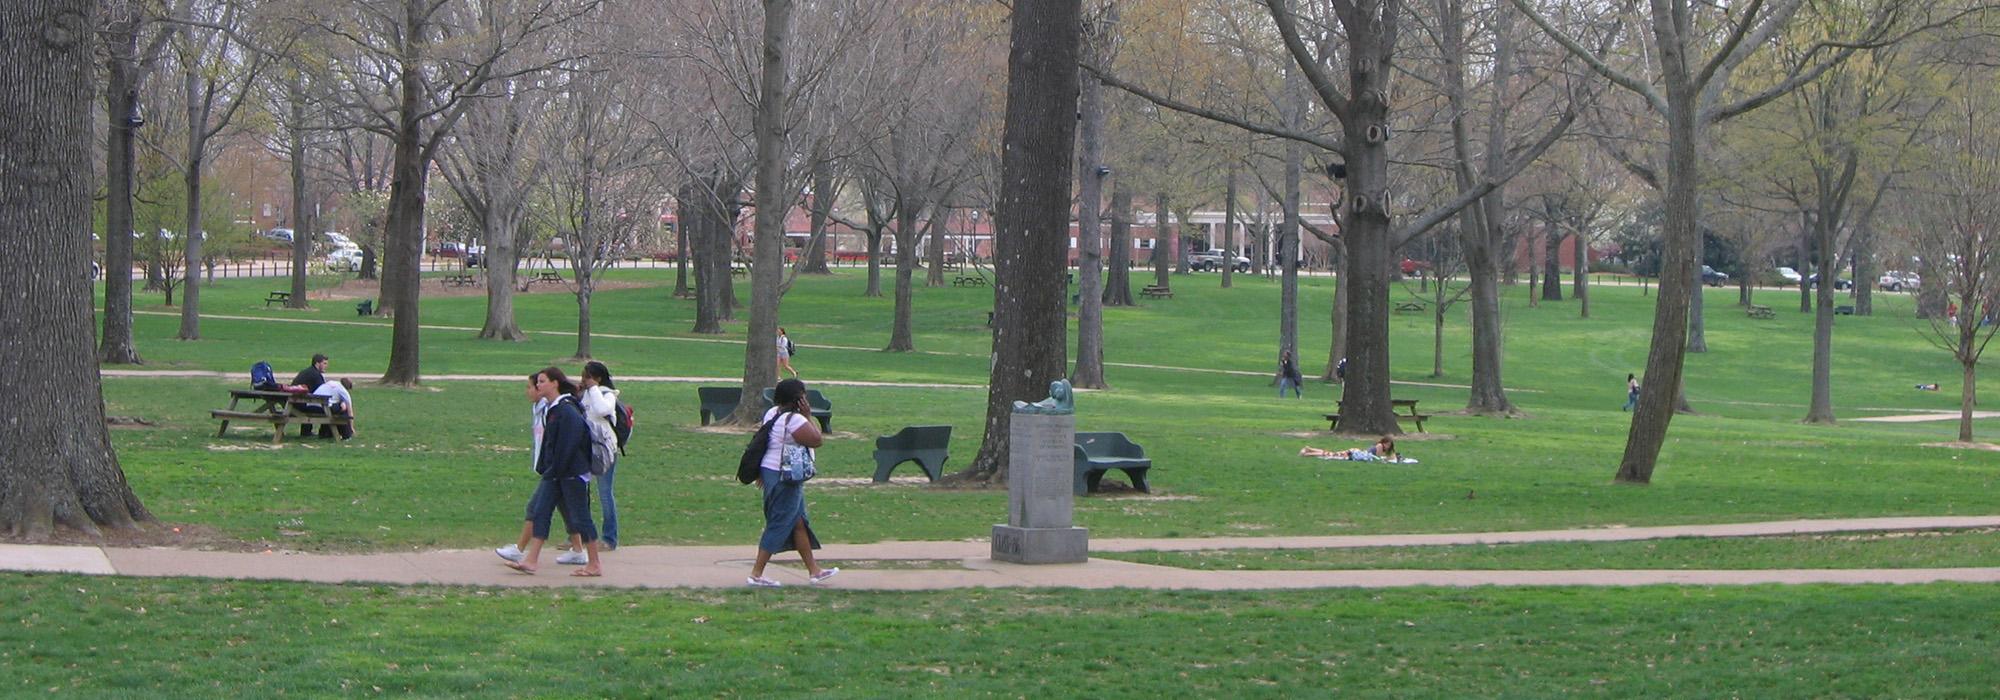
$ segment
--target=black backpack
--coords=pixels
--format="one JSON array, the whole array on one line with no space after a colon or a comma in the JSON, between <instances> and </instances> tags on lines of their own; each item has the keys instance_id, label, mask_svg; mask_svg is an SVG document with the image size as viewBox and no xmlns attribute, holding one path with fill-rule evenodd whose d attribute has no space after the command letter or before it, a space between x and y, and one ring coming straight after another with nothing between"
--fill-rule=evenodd
<instances>
[{"instance_id":1,"label":"black backpack","mask_svg":"<svg viewBox=\"0 0 2000 700\"><path fill-rule=\"evenodd\" d=\"M797 354L796 345L787 337L787 356L794 356Z\"/></svg>"},{"instance_id":2,"label":"black backpack","mask_svg":"<svg viewBox=\"0 0 2000 700\"><path fill-rule=\"evenodd\" d=\"M618 401L614 406L614 412L611 417L611 426L616 437L616 442L620 455L626 454L625 449L635 425L633 409L628 405Z\"/></svg>"},{"instance_id":3,"label":"black backpack","mask_svg":"<svg viewBox=\"0 0 2000 700\"><path fill-rule=\"evenodd\" d=\"M756 481L761 471L761 463L769 448L769 439L774 422L785 415L781 412L770 420L766 421L753 436L744 451L739 461L737 477L741 484L750 484Z\"/></svg>"}]
</instances>

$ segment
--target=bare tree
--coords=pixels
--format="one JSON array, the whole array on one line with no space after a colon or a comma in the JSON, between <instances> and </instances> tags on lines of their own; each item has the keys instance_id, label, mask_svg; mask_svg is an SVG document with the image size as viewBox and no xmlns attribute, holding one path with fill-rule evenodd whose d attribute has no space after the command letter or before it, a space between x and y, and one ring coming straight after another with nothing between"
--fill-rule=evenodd
<instances>
[{"instance_id":1,"label":"bare tree","mask_svg":"<svg viewBox=\"0 0 2000 700\"><path fill-rule=\"evenodd\" d=\"M984 433L980 449L968 467L952 479L1003 483L1007 480L1012 401L1042 399L1051 381L1065 377L1067 366L1065 261L1079 86L1076 73L1081 40L1081 0L1017 0L1013 7L999 200L996 214L994 338Z\"/></svg>"},{"instance_id":2,"label":"bare tree","mask_svg":"<svg viewBox=\"0 0 2000 700\"><path fill-rule=\"evenodd\" d=\"M43 539L62 526L98 536L103 529L130 529L153 518L127 484L105 424L102 390L92 351L92 298L87 230L92 217L91 104L95 88L91 63L96 39L90 22L95 3L88 0L15 0L0 4L0 22L11 38L0 42L0 135L9 169L6 195L0 195L0 256L34 273L8 275L0 281L0 360L13 378L0 391L10 416L0 423L0 533L16 538ZM127 269L106 268L109 277L131 277ZM113 229L108 239L128 238L130 232Z\"/></svg>"},{"instance_id":3,"label":"bare tree","mask_svg":"<svg viewBox=\"0 0 2000 700\"><path fill-rule=\"evenodd\" d=\"M107 364L139 364L143 362L133 341L131 270L134 262L132 243L136 130L145 123L140 101L141 90L164 56L164 49L180 24L164 21L175 14L157 0L106 0L99 15L96 2L88 6L107 39L102 56L106 81L103 89L105 117L107 121L105 262L106 293L103 331L99 339L98 360ZM184 8L188 0L181 0L177 8Z\"/></svg>"}]
</instances>

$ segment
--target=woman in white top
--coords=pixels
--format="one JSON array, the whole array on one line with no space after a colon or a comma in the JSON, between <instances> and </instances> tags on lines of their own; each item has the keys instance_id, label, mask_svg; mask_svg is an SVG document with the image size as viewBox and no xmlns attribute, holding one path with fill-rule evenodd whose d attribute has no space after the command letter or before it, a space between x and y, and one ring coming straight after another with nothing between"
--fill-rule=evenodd
<instances>
[{"instance_id":1,"label":"woman in white top","mask_svg":"<svg viewBox=\"0 0 2000 700\"><path fill-rule=\"evenodd\" d=\"M600 503L602 548L613 551L618 547L619 539L613 489L614 478L618 465L615 434L612 428L612 421L617 420L616 413L618 394L607 366L598 361L589 361L584 365L580 390L580 405L583 409L594 441L608 443L615 460L603 475L595 477Z\"/></svg>"},{"instance_id":2,"label":"woman in white top","mask_svg":"<svg viewBox=\"0 0 2000 700\"><path fill-rule=\"evenodd\" d=\"M783 327L779 327L775 343L778 369L790 373L795 379L799 374L792 366L790 361L792 346L787 333Z\"/></svg>"},{"instance_id":3,"label":"woman in white top","mask_svg":"<svg viewBox=\"0 0 2000 700\"><path fill-rule=\"evenodd\" d=\"M778 587L780 583L763 575L771 556L782 551L797 550L808 571L811 583L821 583L839 572L838 568L820 569L811 552L821 546L810 526L806 512L801 483L784 481L779 477L784 446L788 443L814 449L822 444L822 436L811 416L806 397L806 386L799 379L785 379L774 388L774 406L766 412L763 422L770 425L769 438L757 482L762 489L765 524L748 584L760 587Z\"/></svg>"}]
</instances>

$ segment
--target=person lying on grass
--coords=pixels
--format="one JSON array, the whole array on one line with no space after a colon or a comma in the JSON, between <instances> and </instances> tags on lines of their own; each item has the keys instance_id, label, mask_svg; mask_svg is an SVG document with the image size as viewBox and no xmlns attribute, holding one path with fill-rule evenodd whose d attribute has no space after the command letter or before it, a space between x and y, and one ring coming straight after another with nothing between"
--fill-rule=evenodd
<instances>
[{"instance_id":1,"label":"person lying on grass","mask_svg":"<svg viewBox=\"0 0 2000 700\"><path fill-rule=\"evenodd\" d=\"M1402 458L1397 453L1394 440L1388 436L1383 436L1368 448L1355 448L1329 451L1324 449L1307 446L1300 451L1300 457L1315 457L1328 460L1372 461L1400 462Z\"/></svg>"}]
</instances>

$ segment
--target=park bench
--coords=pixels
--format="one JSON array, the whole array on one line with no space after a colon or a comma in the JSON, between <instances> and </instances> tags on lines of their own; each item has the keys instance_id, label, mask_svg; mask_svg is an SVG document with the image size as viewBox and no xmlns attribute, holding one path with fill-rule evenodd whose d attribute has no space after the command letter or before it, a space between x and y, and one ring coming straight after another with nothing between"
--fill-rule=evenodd
<instances>
[{"instance_id":1,"label":"park bench","mask_svg":"<svg viewBox=\"0 0 2000 700\"><path fill-rule=\"evenodd\" d=\"M544 270L536 274L530 281L532 282L555 283L561 283L565 281L559 272L552 270Z\"/></svg>"},{"instance_id":2,"label":"park bench","mask_svg":"<svg viewBox=\"0 0 2000 700\"><path fill-rule=\"evenodd\" d=\"M326 415L327 397L286 392L232 389L229 408L211 410L211 417L222 421L216 437L224 437L232 421L269 423L274 430L272 444L281 444L288 427L292 425L350 425L351 418L344 415ZM256 402L257 408L250 410L238 410L239 402L247 399ZM319 412L307 411L309 407Z\"/></svg>"},{"instance_id":3,"label":"park bench","mask_svg":"<svg viewBox=\"0 0 2000 700\"><path fill-rule=\"evenodd\" d=\"M1428 307L1426 302L1419 300L1399 302L1395 304L1395 311L1401 313L1424 312Z\"/></svg>"},{"instance_id":4,"label":"park bench","mask_svg":"<svg viewBox=\"0 0 2000 700\"><path fill-rule=\"evenodd\" d=\"M982 276L959 276L954 279L953 286L987 286L987 280Z\"/></svg>"},{"instance_id":5,"label":"park bench","mask_svg":"<svg viewBox=\"0 0 2000 700\"><path fill-rule=\"evenodd\" d=\"M372 316L374 311L374 304L373 300L363 300L355 305L358 316Z\"/></svg>"},{"instance_id":6,"label":"park bench","mask_svg":"<svg viewBox=\"0 0 2000 700\"><path fill-rule=\"evenodd\" d=\"M1851 316L1855 314L1855 307L1851 305L1839 305L1834 308L1834 315L1847 315Z\"/></svg>"},{"instance_id":7,"label":"park bench","mask_svg":"<svg viewBox=\"0 0 2000 700\"><path fill-rule=\"evenodd\" d=\"M820 424L822 432L829 431L832 411L831 403L817 389L807 389L806 397L811 408L812 415ZM774 388L765 388L762 392L762 397L766 405L774 403Z\"/></svg>"},{"instance_id":8,"label":"park bench","mask_svg":"<svg viewBox=\"0 0 2000 700\"><path fill-rule=\"evenodd\" d=\"M895 467L906 461L915 461L932 482L938 481L942 472L942 466L948 459L947 449L952 427L948 425L907 426L894 435L878 437L875 442L876 449L873 454L877 467L873 477L875 483L886 483Z\"/></svg>"},{"instance_id":9,"label":"park bench","mask_svg":"<svg viewBox=\"0 0 2000 700\"><path fill-rule=\"evenodd\" d=\"M697 387L700 406L700 423L705 426L710 424L712 419L726 416L734 412L741 401L741 387Z\"/></svg>"},{"instance_id":10,"label":"park bench","mask_svg":"<svg viewBox=\"0 0 2000 700\"><path fill-rule=\"evenodd\" d=\"M462 273L464 274L449 275L442 278L442 284L449 286L471 286L476 285L480 282L477 277L469 273Z\"/></svg>"},{"instance_id":11,"label":"park bench","mask_svg":"<svg viewBox=\"0 0 2000 700\"><path fill-rule=\"evenodd\" d=\"M731 274L739 276L749 274L750 269L747 263L739 261L732 263L731 270Z\"/></svg>"},{"instance_id":12,"label":"park bench","mask_svg":"<svg viewBox=\"0 0 2000 700\"><path fill-rule=\"evenodd\" d=\"M265 301L267 308L274 303L284 304L288 303L291 295L289 291L272 291L267 294Z\"/></svg>"},{"instance_id":13,"label":"park bench","mask_svg":"<svg viewBox=\"0 0 2000 700\"><path fill-rule=\"evenodd\" d=\"M1391 399L1392 409L1396 414L1398 421L1414 423L1417 432L1425 432L1424 422L1433 416L1429 414L1422 414L1417 411L1417 400L1411 399ZM1329 430L1337 430L1342 413L1322 414L1330 422ZM1344 400L1337 403L1344 412Z\"/></svg>"},{"instance_id":14,"label":"park bench","mask_svg":"<svg viewBox=\"0 0 2000 700\"><path fill-rule=\"evenodd\" d=\"M1141 292L1141 297L1154 298L1173 298L1173 293L1170 288L1156 285L1146 285Z\"/></svg>"},{"instance_id":15,"label":"park bench","mask_svg":"<svg viewBox=\"0 0 2000 700\"><path fill-rule=\"evenodd\" d=\"M1763 305L1757 305L1753 304L1746 307L1746 315L1751 318L1756 319L1774 319L1775 315L1771 307Z\"/></svg>"},{"instance_id":16,"label":"park bench","mask_svg":"<svg viewBox=\"0 0 2000 700\"><path fill-rule=\"evenodd\" d=\"M1145 455L1142 447L1130 441L1124 434L1117 432L1077 432L1075 436L1073 454L1075 474L1073 493L1077 495L1098 491L1102 475L1112 469L1122 470L1137 491L1151 493L1145 477L1152 463Z\"/></svg>"}]
</instances>

